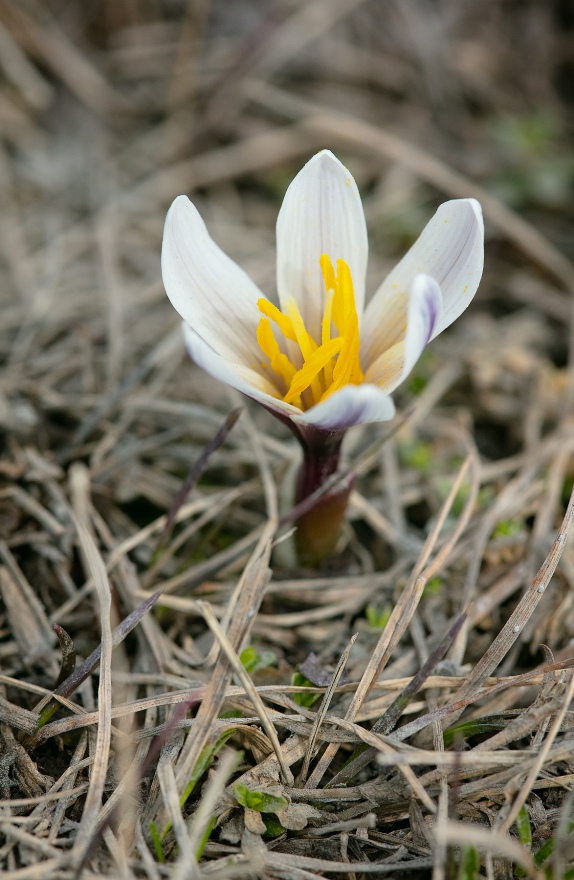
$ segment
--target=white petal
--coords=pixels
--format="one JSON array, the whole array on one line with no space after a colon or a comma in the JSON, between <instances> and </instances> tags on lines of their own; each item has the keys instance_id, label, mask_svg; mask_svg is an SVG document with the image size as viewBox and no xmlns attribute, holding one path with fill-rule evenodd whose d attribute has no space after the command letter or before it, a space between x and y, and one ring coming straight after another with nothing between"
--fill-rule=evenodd
<instances>
[{"instance_id":1,"label":"white petal","mask_svg":"<svg viewBox=\"0 0 574 880\"><path fill-rule=\"evenodd\" d=\"M420 274L414 278L408 298L408 308L406 324L406 333L403 339L396 343L378 357L368 368L365 374L365 381L373 383L387 394L391 393L408 375L418 360L422 352L432 337L442 308L442 296L440 287L436 281L428 275Z\"/></svg>"},{"instance_id":2,"label":"white petal","mask_svg":"<svg viewBox=\"0 0 574 880\"><path fill-rule=\"evenodd\" d=\"M388 349L404 338L408 291L416 275L420 273L428 274L438 282L442 291L443 303L433 334L433 338L452 323L470 303L477 289L483 270L484 230L480 204L474 198L449 201L441 205L416 242L381 285L366 308L363 323L361 351L363 362L367 366Z\"/></svg>"},{"instance_id":3,"label":"white petal","mask_svg":"<svg viewBox=\"0 0 574 880\"><path fill-rule=\"evenodd\" d=\"M341 258L348 263L353 278L357 311L361 315L364 303L365 278L368 250L365 218L358 189L351 173L326 149L314 156L297 175L288 188L277 220L277 280L279 297L283 310L287 300L292 298L296 300L308 330L316 340L320 340L320 325L325 299L325 287L319 261L322 254L327 254L336 269L336 261Z\"/></svg>"},{"instance_id":4,"label":"white petal","mask_svg":"<svg viewBox=\"0 0 574 880\"><path fill-rule=\"evenodd\" d=\"M347 385L320 403L305 412L292 417L293 422L302 426L313 426L330 431L336 431L344 429L360 424L391 420L395 414L395 408L392 399L378 388L370 384Z\"/></svg>"},{"instance_id":5,"label":"white petal","mask_svg":"<svg viewBox=\"0 0 574 880\"><path fill-rule=\"evenodd\" d=\"M210 375L262 404L283 417L290 417L295 414L301 414L299 409L278 399L274 395L274 385L259 373L241 364L234 363L219 355L191 328L184 322L182 326L186 348L193 360Z\"/></svg>"},{"instance_id":6,"label":"white petal","mask_svg":"<svg viewBox=\"0 0 574 880\"><path fill-rule=\"evenodd\" d=\"M261 316L257 307L257 300L263 295L246 273L219 248L211 238L197 210L186 196L179 196L172 205L166 218L162 251L162 271L164 284L169 298L181 317L221 356L254 367L261 355L256 338L256 329Z\"/></svg>"}]
</instances>

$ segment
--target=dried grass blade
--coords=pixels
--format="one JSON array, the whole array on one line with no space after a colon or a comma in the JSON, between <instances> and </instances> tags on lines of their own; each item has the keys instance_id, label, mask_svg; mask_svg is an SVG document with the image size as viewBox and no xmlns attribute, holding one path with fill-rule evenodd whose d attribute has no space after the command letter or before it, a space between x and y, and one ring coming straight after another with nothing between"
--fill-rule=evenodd
<instances>
[{"instance_id":1,"label":"dried grass blade","mask_svg":"<svg viewBox=\"0 0 574 880\"><path fill-rule=\"evenodd\" d=\"M55 640L50 622L43 606L5 541L0 540L0 556L5 564L0 569L1 578L0 583L1 592L9 617L13 622L15 635L25 655L32 658L40 656L50 650Z\"/></svg>"},{"instance_id":2,"label":"dried grass blade","mask_svg":"<svg viewBox=\"0 0 574 880\"><path fill-rule=\"evenodd\" d=\"M197 809L189 823L189 839L191 848L196 857L209 827L210 822L215 813L217 802L221 796L228 780L240 761L240 754L230 749L225 749L221 755L216 770L207 787L202 793Z\"/></svg>"},{"instance_id":3,"label":"dried grass blade","mask_svg":"<svg viewBox=\"0 0 574 880\"><path fill-rule=\"evenodd\" d=\"M0 722L8 723L11 727L31 733L36 729L37 715L27 710L22 708L0 696Z\"/></svg>"},{"instance_id":4,"label":"dried grass blade","mask_svg":"<svg viewBox=\"0 0 574 880\"><path fill-rule=\"evenodd\" d=\"M86 441L92 432L106 415L115 407L117 403L143 380L151 369L164 357L166 352L173 350L174 345L180 340L180 328L176 330L171 329L166 335L142 360L117 387L106 396L100 405L90 412L79 426L71 439L70 444L62 449L58 460L62 462L66 461L74 454L74 450Z\"/></svg>"},{"instance_id":5,"label":"dried grass blade","mask_svg":"<svg viewBox=\"0 0 574 880\"><path fill-rule=\"evenodd\" d=\"M291 872L295 869L308 869L311 873L309 877L323 876L324 872L331 873L348 873L355 870L358 875L378 873L382 875L397 872L411 872L430 868L433 861L429 858L417 858L408 860L391 862L346 862L296 855L292 853L286 854L268 851L266 862L267 867Z\"/></svg>"},{"instance_id":6,"label":"dried grass blade","mask_svg":"<svg viewBox=\"0 0 574 880\"><path fill-rule=\"evenodd\" d=\"M461 845L471 845L491 853L497 853L524 867L530 878L540 878L541 874L537 869L529 852L515 840L504 834L466 823L456 823L446 819L435 826L434 835L438 842L444 845L454 844Z\"/></svg>"},{"instance_id":7,"label":"dried grass blade","mask_svg":"<svg viewBox=\"0 0 574 880\"><path fill-rule=\"evenodd\" d=\"M407 761L401 761L402 755L395 750L397 746L380 735L365 729L353 722L337 718L333 718L333 723L342 728L354 732L358 738L369 747L373 748L374 752L390 756L392 764L400 771L409 785L413 793L427 809L431 813L436 813L436 807L432 799L416 776ZM326 786L326 791L331 786Z\"/></svg>"},{"instance_id":8,"label":"dried grass blade","mask_svg":"<svg viewBox=\"0 0 574 880\"><path fill-rule=\"evenodd\" d=\"M450 703L418 718L406 724L392 734L393 739L405 740L434 722L453 716L452 724L465 708L473 703L501 692L509 687L518 687L524 684L535 684L540 683L540 669L530 672L515 676L511 679L505 679L498 684L478 691L468 698ZM543 667L544 670L548 670L572 668L574 664L574 657L569 660Z\"/></svg>"},{"instance_id":9,"label":"dried grass blade","mask_svg":"<svg viewBox=\"0 0 574 880\"><path fill-rule=\"evenodd\" d=\"M570 681L560 710L556 715L549 731L536 757L533 765L524 784L517 796L507 816L499 826L500 832L507 832L515 820L521 808L525 803L532 789L534 783L545 762L551 747L559 731L574 694L574 675L571 674Z\"/></svg>"},{"instance_id":10,"label":"dried grass blade","mask_svg":"<svg viewBox=\"0 0 574 880\"><path fill-rule=\"evenodd\" d=\"M255 687L250 677L222 629L209 604L198 600L197 604L233 670L240 680L248 696L252 702L261 720L262 725L274 749L286 785L293 785L293 777L283 758L281 748L275 728L271 722L264 704Z\"/></svg>"},{"instance_id":11,"label":"dried grass blade","mask_svg":"<svg viewBox=\"0 0 574 880\"><path fill-rule=\"evenodd\" d=\"M110 753L112 717L111 661L113 648L111 624L111 595L105 565L89 529L89 473L83 465L75 464L70 471L70 484L76 520L76 528L86 570L93 578L98 598L100 610L101 637L100 678L98 693L98 707L99 719L90 782L82 815L71 853L72 863L80 868L87 855L97 828L98 814L100 809Z\"/></svg>"},{"instance_id":12,"label":"dried grass blade","mask_svg":"<svg viewBox=\"0 0 574 880\"><path fill-rule=\"evenodd\" d=\"M573 490L561 525L550 551L532 582L502 629L473 670L466 682L455 695L455 700L464 700L471 696L479 688L508 652L531 617L551 580L562 555L574 518L574 490Z\"/></svg>"},{"instance_id":13,"label":"dried grass blade","mask_svg":"<svg viewBox=\"0 0 574 880\"><path fill-rule=\"evenodd\" d=\"M238 586L238 602L228 635L228 640L235 650L240 647L253 622L271 576L269 564L272 542L277 522L269 521L244 570ZM193 728L186 741L179 757L176 778L179 790L183 790L209 735L212 722L219 713L231 674L231 667L228 659L222 654L217 663L194 722Z\"/></svg>"},{"instance_id":14,"label":"dried grass blade","mask_svg":"<svg viewBox=\"0 0 574 880\"><path fill-rule=\"evenodd\" d=\"M396 698L381 718L376 721L371 730L376 733L386 735L393 729L400 716L408 704L420 690L426 680L430 675L437 664L443 659L456 637L467 617L466 611L456 619L456 620L440 643L403 691ZM358 751L329 783L330 786L346 783L356 775L360 770L374 759L377 751L372 747Z\"/></svg>"},{"instance_id":15,"label":"dried grass blade","mask_svg":"<svg viewBox=\"0 0 574 880\"><path fill-rule=\"evenodd\" d=\"M198 865L191 847L187 830L181 811L180 801L175 779L173 764L166 762L160 762L157 769L157 773L160 785L164 806L175 835L179 851L179 865L184 864L187 869L187 876L193 880L197 880L200 876Z\"/></svg>"},{"instance_id":16,"label":"dried grass blade","mask_svg":"<svg viewBox=\"0 0 574 880\"><path fill-rule=\"evenodd\" d=\"M165 524L156 541L154 549L154 557L161 550L173 526L175 519L187 496L205 470L211 457L223 444L242 413L242 407L236 407L227 417L215 435L205 446L196 462L191 467L166 516Z\"/></svg>"},{"instance_id":17,"label":"dried grass blade","mask_svg":"<svg viewBox=\"0 0 574 880\"><path fill-rule=\"evenodd\" d=\"M386 663L407 627L417 606L427 581L440 568L452 550L468 523L478 495L479 475L479 462L474 450L465 459L444 503L434 528L424 545L408 584L404 588L374 651L345 716L345 720L353 720L362 704L369 694L380 675ZM466 503L453 534L443 547L433 562L424 569L438 538L443 525L466 475L473 464L474 476ZM317 787L338 749L337 744L330 744L315 769L306 787Z\"/></svg>"},{"instance_id":18,"label":"dried grass blade","mask_svg":"<svg viewBox=\"0 0 574 880\"><path fill-rule=\"evenodd\" d=\"M54 696L69 697L90 674L100 661L102 650L102 643L53 691ZM113 647L121 643L134 628L148 610L155 604L162 592L158 591L147 598L122 621L113 631L111 637ZM44 708L40 708L45 701L41 701L37 709L40 713L37 730L43 727L57 710L60 704L57 699L50 699Z\"/></svg>"},{"instance_id":19,"label":"dried grass blade","mask_svg":"<svg viewBox=\"0 0 574 880\"><path fill-rule=\"evenodd\" d=\"M336 688L346 665L351 650L359 634L355 633L351 638L340 659L326 691L316 716L308 742L299 779L300 784L304 786L319 730L327 712Z\"/></svg>"}]
</instances>

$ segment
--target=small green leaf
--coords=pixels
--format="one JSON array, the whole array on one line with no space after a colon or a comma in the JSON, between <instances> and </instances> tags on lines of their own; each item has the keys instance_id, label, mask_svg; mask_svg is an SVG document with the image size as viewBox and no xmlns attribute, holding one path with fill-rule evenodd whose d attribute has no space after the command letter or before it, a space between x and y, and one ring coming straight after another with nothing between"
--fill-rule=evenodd
<instances>
[{"instance_id":1,"label":"small green leaf","mask_svg":"<svg viewBox=\"0 0 574 880\"><path fill-rule=\"evenodd\" d=\"M321 695L316 693L294 693L293 698L294 702L303 707L310 708ZM309 686L314 687L313 683L309 680L301 673L297 671L292 676L292 684L295 686L304 687Z\"/></svg>"},{"instance_id":2,"label":"small green leaf","mask_svg":"<svg viewBox=\"0 0 574 880\"><path fill-rule=\"evenodd\" d=\"M519 811L516 820L516 826L520 842L530 851L532 844L532 833L529 816L526 807L523 805Z\"/></svg>"},{"instance_id":3,"label":"small green leaf","mask_svg":"<svg viewBox=\"0 0 574 880\"><path fill-rule=\"evenodd\" d=\"M206 746L201 752L197 762L191 773L190 780L180 796L180 807L182 808L192 793L197 783L213 759L227 741L234 733L234 727L223 733L214 744Z\"/></svg>"},{"instance_id":4,"label":"small green leaf","mask_svg":"<svg viewBox=\"0 0 574 880\"><path fill-rule=\"evenodd\" d=\"M457 517L461 514L470 492L470 483L467 481L463 481L454 499L451 510L451 516ZM453 481L450 477L442 476L437 476L434 482L439 496L441 500L446 500L451 490Z\"/></svg>"},{"instance_id":5,"label":"small green leaf","mask_svg":"<svg viewBox=\"0 0 574 880\"><path fill-rule=\"evenodd\" d=\"M529 816L525 806L523 805L519 811L516 820L516 826L519 839L523 846L530 852L532 845L532 833ZM515 869L515 876L520 878L527 877L527 872L521 865L517 865Z\"/></svg>"},{"instance_id":6,"label":"small green leaf","mask_svg":"<svg viewBox=\"0 0 574 880\"><path fill-rule=\"evenodd\" d=\"M195 855L198 862L203 854L203 851L215 826L218 817L214 814L210 820L200 841Z\"/></svg>"},{"instance_id":7,"label":"small green leaf","mask_svg":"<svg viewBox=\"0 0 574 880\"><path fill-rule=\"evenodd\" d=\"M399 448L399 454L401 459L404 464L423 472L429 469L432 462L432 446L428 443L419 441L417 442L406 442L401 444Z\"/></svg>"},{"instance_id":8,"label":"small green leaf","mask_svg":"<svg viewBox=\"0 0 574 880\"><path fill-rule=\"evenodd\" d=\"M552 854L555 847L555 837L553 836L546 841L534 855L534 861L537 867L542 867ZM574 828L574 820L569 820L567 826L568 835Z\"/></svg>"},{"instance_id":9,"label":"small green leaf","mask_svg":"<svg viewBox=\"0 0 574 880\"><path fill-rule=\"evenodd\" d=\"M476 880L479 878L480 864L480 859L477 850L473 847L466 847L462 849L458 872L458 880Z\"/></svg>"},{"instance_id":10,"label":"small green leaf","mask_svg":"<svg viewBox=\"0 0 574 880\"><path fill-rule=\"evenodd\" d=\"M524 522L520 519L516 518L514 519L510 519L499 522L495 528L492 535L493 538L502 537L512 537L524 532Z\"/></svg>"},{"instance_id":11,"label":"small green leaf","mask_svg":"<svg viewBox=\"0 0 574 880\"><path fill-rule=\"evenodd\" d=\"M386 605L381 608L370 603L365 609L365 617L370 628L374 630L383 630L386 626L390 617L391 611L390 607Z\"/></svg>"},{"instance_id":12,"label":"small green leaf","mask_svg":"<svg viewBox=\"0 0 574 880\"><path fill-rule=\"evenodd\" d=\"M285 831L285 829L275 815L269 813L264 816L263 819L266 826L266 832L263 838L269 839L273 839L282 835Z\"/></svg>"},{"instance_id":13,"label":"small green leaf","mask_svg":"<svg viewBox=\"0 0 574 880\"><path fill-rule=\"evenodd\" d=\"M150 832L156 853L157 860L161 863L165 861L163 852L162 843L162 839L156 826L154 822L150 822L149 825Z\"/></svg>"},{"instance_id":14,"label":"small green leaf","mask_svg":"<svg viewBox=\"0 0 574 880\"><path fill-rule=\"evenodd\" d=\"M440 576L431 577L425 586L423 592L423 597L427 598L430 596L434 596L439 594L442 588L444 581Z\"/></svg>"},{"instance_id":15,"label":"small green leaf","mask_svg":"<svg viewBox=\"0 0 574 880\"><path fill-rule=\"evenodd\" d=\"M548 859L553 854L555 843L554 837L550 837L534 855L534 861L537 867L541 867Z\"/></svg>"},{"instance_id":16,"label":"small green leaf","mask_svg":"<svg viewBox=\"0 0 574 880\"><path fill-rule=\"evenodd\" d=\"M408 390L415 396L419 395L424 390L428 383L428 378L421 375L412 375L407 383Z\"/></svg>"},{"instance_id":17,"label":"small green leaf","mask_svg":"<svg viewBox=\"0 0 574 880\"><path fill-rule=\"evenodd\" d=\"M464 739L480 734L504 729L507 725L509 720L508 716L502 714L498 715L486 716L480 719L474 719L452 727L446 730L443 735L444 743L446 747L451 746L456 738L460 737Z\"/></svg>"},{"instance_id":18,"label":"small green leaf","mask_svg":"<svg viewBox=\"0 0 574 880\"><path fill-rule=\"evenodd\" d=\"M241 782L236 782L232 789L235 793L235 798L237 802L240 806L245 807L250 805L247 803L249 796L251 793L247 787Z\"/></svg>"},{"instance_id":19,"label":"small green leaf","mask_svg":"<svg viewBox=\"0 0 574 880\"><path fill-rule=\"evenodd\" d=\"M240 805L262 813L276 813L283 809L288 805L288 801L283 797L270 794L264 791L250 790L244 785L237 782L234 786L235 797Z\"/></svg>"},{"instance_id":20,"label":"small green leaf","mask_svg":"<svg viewBox=\"0 0 574 880\"><path fill-rule=\"evenodd\" d=\"M254 646L248 646L240 653L240 660L246 671L251 673L270 666L275 662L276 656L274 652L270 651L262 651L260 654Z\"/></svg>"},{"instance_id":21,"label":"small green leaf","mask_svg":"<svg viewBox=\"0 0 574 880\"><path fill-rule=\"evenodd\" d=\"M252 671L255 666L257 662L258 657L256 649L252 646L247 646L241 653L239 658L243 666L248 672Z\"/></svg>"},{"instance_id":22,"label":"small green leaf","mask_svg":"<svg viewBox=\"0 0 574 880\"><path fill-rule=\"evenodd\" d=\"M244 784L240 783L236 783L234 786L234 791L237 802L242 806L247 807L248 805L247 801L250 791Z\"/></svg>"},{"instance_id":23,"label":"small green leaf","mask_svg":"<svg viewBox=\"0 0 574 880\"><path fill-rule=\"evenodd\" d=\"M210 764L213 759L227 741L235 732L235 728L230 728L221 735L216 742L205 747L202 751L192 772L188 783L181 794L179 804L182 810L193 791L197 783ZM171 827L171 822L168 822L161 835L160 840L164 839Z\"/></svg>"}]
</instances>

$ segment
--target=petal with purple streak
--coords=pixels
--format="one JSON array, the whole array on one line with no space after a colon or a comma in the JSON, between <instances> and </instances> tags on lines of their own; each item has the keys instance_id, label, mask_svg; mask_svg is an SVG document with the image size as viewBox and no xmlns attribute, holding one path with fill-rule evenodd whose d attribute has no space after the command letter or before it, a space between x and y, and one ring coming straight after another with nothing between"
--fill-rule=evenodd
<instances>
[{"instance_id":1,"label":"petal with purple streak","mask_svg":"<svg viewBox=\"0 0 574 880\"><path fill-rule=\"evenodd\" d=\"M391 420L395 414L394 403L388 395L372 384L346 385L322 402L303 413L299 413L291 418L294 423L301 426L314 426L329 432L340 431L358 424Z\"/></svg>"},{"instance_id":2,"label":"petal with purple streak","mask_svg":"<svg viewBox=\"0 0 574 880\"><path fill-rule=\"evenodd\" d=\"M483 271L484 229L480 204L475 199L458 199L442 204L412 247L386 278L374 295L366 308L362 324L361 354L365 365L372 364L387 350L392 348L404 338L405 298L417 274L423 273L432 277L441 286L443 303L432 335L432 339L452 323L470 303L477 289Z\"/></svg>"},{"instance_id":3,"label":"petal with purple streak","mask_svg":"<svg viewBox=\"0 0 574 880\"><path fill-rule=\"evenodd\" d=\"M418 360L423 350L431 339L441 312L442 302L441 290L437 282L428 275L420 274L415 277L408 295L408 303L405 334L403 339L384 352L366 369L365 380L375 384L388 395L406 378Z\"/></svg>"}]
</instances>

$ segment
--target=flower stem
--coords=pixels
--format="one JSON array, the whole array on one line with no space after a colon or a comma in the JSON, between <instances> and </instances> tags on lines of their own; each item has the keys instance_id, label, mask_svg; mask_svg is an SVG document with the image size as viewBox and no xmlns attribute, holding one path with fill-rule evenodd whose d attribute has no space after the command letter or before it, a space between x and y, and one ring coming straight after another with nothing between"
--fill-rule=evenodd
<instances>
[{"instance_id":1,"label":"flower stem","mask_svg":"<svg viewBox=\"0 0 574 880\"><path fill-rule=\"evenodd\" d=\"M315 566L333 553L339 535L349 496L355 481L352 474L318 500L313 507L296 520L297 530L295 539L298 557L302 564ZM338 469L343 431L320 437L319 442L303 442L303 459L297 478L295 503L299 503L319 488Z\"/></svg>"}]
</instances>

